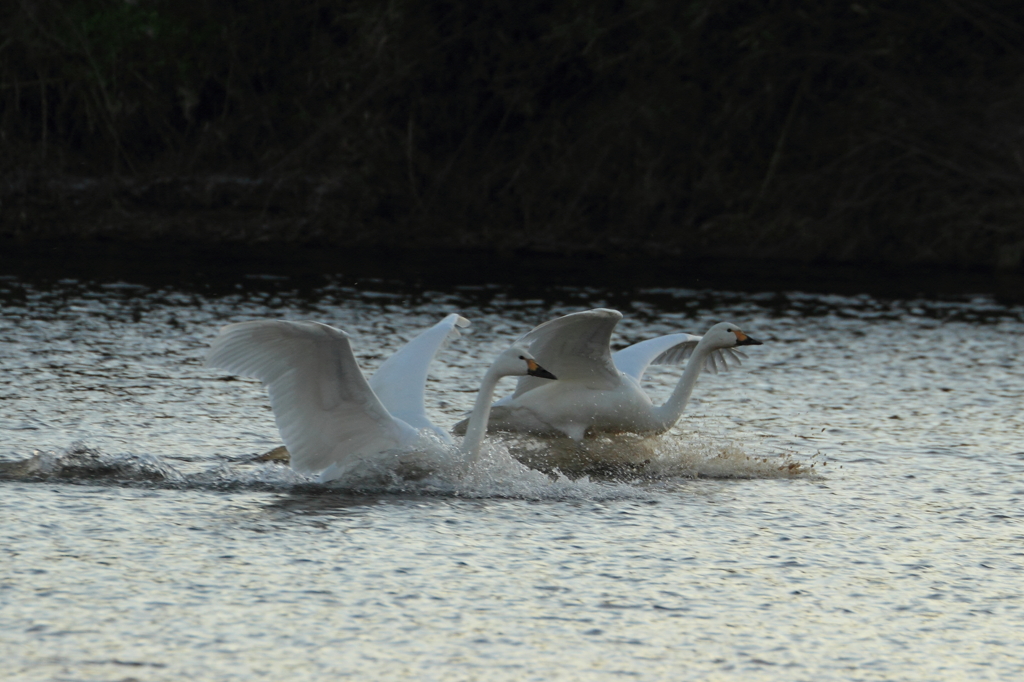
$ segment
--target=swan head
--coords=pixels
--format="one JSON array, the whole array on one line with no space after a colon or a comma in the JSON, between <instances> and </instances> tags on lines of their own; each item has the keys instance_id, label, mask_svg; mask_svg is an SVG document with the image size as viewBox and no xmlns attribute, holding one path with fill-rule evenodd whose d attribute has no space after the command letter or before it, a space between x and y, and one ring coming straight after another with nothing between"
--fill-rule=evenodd
<instances>
[{"instance_id":1,"label":"swan head","mask_svg":"<svg viewBox=\"0 0 1024 682\"><path fill-rule=\"evenodd\" d=\"M513 345L502 353L492 365L492 369L503 376L530 376L548 379L557 379L554 375L539 365L531 354L522 347Z\"/></svg>"},{"instance_id":2,"label":"swan head","mask_svg":"<svg viewBox=\"0 0 1024 682\"><path fill-rule=\"evenodd\" d=\"M708 344L716 348L728 348L747 345L761 345L764 343L744 333L737 325L727 322L722 322L713 326L704 336Z\"/></svg>"}]
</instances>

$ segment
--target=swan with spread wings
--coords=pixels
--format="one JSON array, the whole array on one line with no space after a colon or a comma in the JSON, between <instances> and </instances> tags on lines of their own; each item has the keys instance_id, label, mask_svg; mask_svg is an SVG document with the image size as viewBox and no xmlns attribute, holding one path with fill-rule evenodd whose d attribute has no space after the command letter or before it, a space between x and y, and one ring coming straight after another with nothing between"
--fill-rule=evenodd
<instances>
[{"instance_id":1,"label":"swan with spread wings","mask_svg":"<svg viewBox=\"0 0 1024 682\"><path fill-rule=\"evenodd\" d=\"M746 334L735 324L725 322L714 325L705 335L671 334L638 343L614 353L610 349L611 334L623 315L618 311L600 308L568 315L543 323L515 342L531 351L536 360L559 377L559 381L546 384L527 377L520 378L514 393L494 403L490 417L490 431L524 432L545 436L564 435L578 441L589 435L604 433L632 433L652 436L669 430L681 416L702 370L716 372L739 364L743 355L736 347L763 343ZM639 383L650 364L678 364L688 359L686 367L669 399L662 406L655 405ZM456 433L466 426L465 420L456 425Z\"/></svg>"},{"instance_id":2,"label":"swan with spread wings","mask_svg":"<svg viewBox=\"0 0 1024 682\"><path fill-rule=\"evenodd\" d=\"M239 374L258 378L267 387L275 420L282 438L290 454L291 467L302 474L318 474L321 481L339 479L356 460L389 451L410 449L418 443L421 431L432 432L449 445L452 438L428 419L424 404L427 369L436 352L469 321L454 313L419 335L382 364L369 381L365 379L352 352L349 334L322 323L275 320L257 320L225 326L213 341L205 364ZM478 459L486 430L493 392L499 379L505 376L529 376L554 380L554 375L539 366L527 349L514 345L500 354L485 374L458 454L469 465Z\"/></svg>"}]
</instances>

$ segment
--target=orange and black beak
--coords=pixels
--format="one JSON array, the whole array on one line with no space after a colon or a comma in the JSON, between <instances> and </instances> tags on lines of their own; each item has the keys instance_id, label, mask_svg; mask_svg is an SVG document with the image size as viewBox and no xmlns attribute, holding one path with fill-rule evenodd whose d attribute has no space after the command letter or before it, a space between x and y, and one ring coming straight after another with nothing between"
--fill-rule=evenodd
<instances>
[{"instance_id":1,"label":"orange and black beak","mask_svg":"<svg viewBox=\"0 0 1024 682\"><path fill-rule=\"evenodd\" d=\"M557 379L553 374L543 368L535 361L531 359L526 360L528 367L528 375L534 377L550 379Z\"/></svg>"},{"instance_id":2,"label":"orange and black beak","mask_svg":"<svg viewBox=\"0 0 1024 682\"><path fill-rule=\"evenodd\" d=\"M736 336L738 340L737 342L737 346L750 345L762 345L763 342L745 334L741 331L735 329L733 332Z\"/></svg>"}]
</instances>

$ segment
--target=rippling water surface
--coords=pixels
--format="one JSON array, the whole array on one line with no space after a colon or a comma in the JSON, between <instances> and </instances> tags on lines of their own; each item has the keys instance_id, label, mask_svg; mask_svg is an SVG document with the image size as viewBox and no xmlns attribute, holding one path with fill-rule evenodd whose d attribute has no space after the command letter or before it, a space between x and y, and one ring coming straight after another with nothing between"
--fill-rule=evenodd
<instances>
[{"instance_id":1,"label":"rippling water surface","mask_svg":"<svg viewBox=\"0 0 1024 682\"><path fill-rule=\"evenodd\" d=\"M982 297L906 300L785 293L560 288L532 300L500 286L404 291L392 284L295 286L287 279L246 279L232 289L208 290L75 281L44 282L0 279L0 641L0 678L23 680L481 679L852 680L1020 679L1024 674L1024 416L1024 309ZM657 439L601 441L586 449L525 439L492 439L488 475L469 481L439 472L415 481L388 475L347 487L321 488L280 465L252 459L280 444L266 396L257 382L202 368L203 353L220 325L255 318L314 319L346 329L367 373L411 337L451 311L469 316L473 327L441 353L430 377L428 412L439 424L453 424L468 410L488 360L520 333L553 316L600 305L623 310L616 346L679 330L700 333L716 320L731 320L765 341L737 371L701 377L687 413L673 432ZM675 368L651 368L648 390L664 399L680 373ZM510 463L509 452L529 461L557 460L545 473Z\"/></svg>"}]
</instances>

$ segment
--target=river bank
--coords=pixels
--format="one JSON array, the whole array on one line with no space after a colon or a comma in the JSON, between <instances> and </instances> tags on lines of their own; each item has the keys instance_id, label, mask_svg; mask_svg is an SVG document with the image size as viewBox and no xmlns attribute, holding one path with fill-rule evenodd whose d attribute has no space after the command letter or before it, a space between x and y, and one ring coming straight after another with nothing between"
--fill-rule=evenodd
<instances>
[{"instance_id":1,"label":"river bank","mask_svg":"<svg viewBox=\"0 0 1024 682\"><path fill-rule=\"evenodd\" d=\"M1024 9L1016 2L972 6L868 0L850 4L691 2L611 3L584 8L568 1L513 3L314 2L297 11L292 2L264 2L257 11L226 5L188 6L161 0L133 3L99 1L74 5L21 3L0 12L0 236L24 242L69 239L217 244L293 244L319 248L454 249L638 258L729 259L851 265L896 270L919 266L1018 272L1024 263L1024 128Z\"/></svg>"},{"instance_id":2,"label":"river bank","mask_svg":"<svg viewBox=\"0 0 1024 682\"><path fill-rule=\"evenodd\" d=\"M387 211L358 214L351 199L352 188L327 176L278 178L208 175L202 176L39 178L5 183L0 190L0 239L32 251L64 241L122 244L125 249L172 244L209 251L255 248L349 252L353 248L372 251L417 252L465 251L505 258L519 252L543 254L545 258L649 263L656 262L742 261L759 264L758 269L799 271L830 270L839 267L885 272L942 270L963 273L1022 273L1024 242L1009 241L1009 230L938 229L925 240L921 234L880 226L871 231L847 233L828 224L812 225L805 221L760 225L749 215L722 215L704 225L653 231L642 226L619 226L613 231L573 231L540 224L509 224L499 215L465 223L438 216L396 216Z\"/></svg>"}]
</instances>

